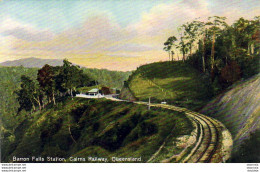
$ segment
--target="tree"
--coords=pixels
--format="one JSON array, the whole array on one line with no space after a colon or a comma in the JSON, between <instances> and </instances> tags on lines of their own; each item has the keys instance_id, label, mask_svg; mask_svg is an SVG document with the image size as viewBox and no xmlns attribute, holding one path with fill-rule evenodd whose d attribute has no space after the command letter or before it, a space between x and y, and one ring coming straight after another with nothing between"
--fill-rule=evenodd
<instances>
[{"instance_id":1,"label":"tree","mask_svg":"<svg viewBox=\"0 0 260 172\"><path fill-rule=\"evenodd\" d=\"M207 22L197 21L198 20L186 23L178 27L179 41L175 47L181 52L183 61L190 64L199 70L201 70L210 77L212 88L221 89L220 86L223 88L232 84L241 78L247 78L259 73L260 36L260 16L256 16L253 20L247 20L243 18L240 18L231 25L227 25L225 21L226 17L212 16L214 17L209 17ZM171 51L172 45L168 40L164 43L165 49L169 54L169 59ZM189 51L189 57L186 56Z\"/></svg>"},{"instance_id":2,"label":"tree","mask_svg":"<svg viewBox=\"0 0 260 172\"><path fill-rule=\"evenodd\" d=\"M190 51L190 55L191 57L193 44L197 39L197 38L199 35L199 27L201 23L201 22L196 21L192 21L192 22L184 24L180 27L182 27L184 31L184 39L188 40L187 41L187 45L189 46Z\"/></svg>"},{"instance_id":3,"label":"tree","mask_svg":"<svg viewBox=\"0 0 260 172\"><path fill-rule=\"evenodd\" d=\"M91 79L87 74L83 73L83 70L80 70L79 73L79 83L81 83L77 86L85 87L83 86L88 86L90 84L91 80Z\"/></svg>"},{"instance_id":4,"label":"tree","mask_svg":"<svg viewBox=\"0 0 260 172\"><path fill-rule=\"evenodd\" d=\"M186 60L186 56L184 55L188 52L188 48L187 43L186 45L184 41L181 36L181 39L179 43L176 47L177 48L180 50L183 56L182 60L183 59L184 62Z\"/></svg>"},{"instance_id":5,"label":"tree","mask_svg":"<svg viewBox=\"0 0 260 172\"><path fill-rule=\"evenodd\" d=\"M39 88L35 82L31 79L28 77L24 75L22 75L21 78L21 88L17 93L18 97L18 101L20 105L19 111L23 109L27 110L25 111L29 111L33 108L34 112L36 109L36 105L34 104L38 104L40 111L41 109L41 104L42 94L39 89Z\"/></svg>"},{"instance_id":6,"label":"tree","mask_svg":"<svg viewBox=\"0 0 260 172\"><path fill-rule=\"evenodd\" d=\"M73 83L75 79L76 75L75 77L74 74L76 71L74 70L76 70L73 66L72 68L72 63L65 59L63 62L64 63L63 65L63 69L64 85L64 89L65 87L68 91L68 92L71 96L72 98L73 96L72 90L74 85Z\"/></svg>"},{"instance_id":7,"label":"tree","mask_svg":"<svg viewBox=\"0 0 260 172\"><path fill-rule=\"evenodd\" d=\"M168 52L169 56L169 62L170 60L170 51L171 47L167 45L168 46L166 46L162 49L167 52Z\"/></svg>"},{"instance_id":8,"label":"tree","mask_svg":"<svg viewBox=\"0 0 260 172\"><path fill-rule=\"evenodd\" d=\"M22 75L21 78L21 89L17 92L16 93L18 96L17 100L18 100L20 106L18 110L21 111L23 109L27 110L25 111L29 111L33 108L33 104L31 100L32 100L31 96L30 87L31 83L30 85L31 80L29 78L24 75Z\"/></svg>"},{"instance_id":9,"label":"tree","mask_svg":"<svg viewBox=\"0 0 260 172\"><path fill-rule=\"evenodd\" d=\"M231 85L236 82L236 81L240 79L241 71L239 66L235 61L231 61L229 65L228 63L221 71L221 78L222 82L226 85L226 87Z\"/></svg>"},{"instance_id":10,"label":"tree","mask_svg":"<svg viewBox=\"0 0 260 172\"><path fill-rule=\"evenodd\" d=\"M56 104L55 97L55 90L56 86L55 85L54 74L53 67L47 64L46 63L39 71L38 69L37 79L39 83L40 87L46 94L48 98L48 99L49 104L52 100L54 104Z\"/></svg>"},{"instance_id":11,"label":"tree","mask_svg":"<svg viewBox=\"0 0 260 172\"><path fill-rule=\"evenodd\" d=\"M73 90L75 90L78 86L82 85L86 85L88 84L90 79L87 75L83 73L83 69L82 71L79 66L71 65L73 64L66 59L63 62L62 70L61 71L60 76L62 76L63 80L62 87L66 89L71 96L72 98L73 96Z\"/></svg>"},{"instance_id":12,"label":"tree","mask_svg":"<svg viewBox=\"0 0 260 172\"><path fill-rule=\"evenodd\" d=\"M172 62L173 60L174 51L171 51L171 50L174 45L174 44L177 40L178 39L174 36L171 36L171 38L170 36L164 44L165 48L164 46L164 50L168 52L169 54L169 60L170 62L170 57L172 54Z\"/></svg>"},{"instance_id":13,"label":"tree","mask_svg":"<svg viewBox=\"0 0 260 172\"><path fill-rule=\"evenodd\" d=\"M202 59L203 71L205 74L206 70L206 65L205 61L207 60L205 60L206 54L206 43L207 29L205 29L203 37L203 39L202 43L203 41L202 46L203 44L202 49Z\"/></svg>"},{"instance_id":14,"label":"tree","mask_svg":"<svg viewBox=\"0 0 260 172\"><path fill-rule=\"evenodd\" d=\"M214 73L215 57L215 44L216 36L220 35L223 28L227 27L227 25L225 21L226 17L213 16L208 18L208 23L207 21L206 26L209 26L208 30L209 32L212 36L212 40L211 45L212 43L211 52L211 74L212 82L214 79Z\"/></svg>"},{"instance_id":15,"label":"tree","mask_svg":"<svg viewBox=\"0 0 260 172\"><path fill-rule=\"evenodd\" d=\"M55 66L54 68L53 66L54 76L55 86L56 94L61 95L59 96L64 96L67 90L64 86L64 81L63 66Z\"/></svg>"},{"instance_id":16,"label":"tree","mask_svg":"<svg viewBox=\"0 0 260 172\"><path fill-rule=\"evenodd\" d=\"M256 16L254 19L253 23L251 24L255 25L255 31L253 35L252 36L252 44L251 49L252 54L257 55L259 56L260 52L260 16Z\"/></svg>"},{"instance_id":17,"label":"tree","mask_svg":"<svg viewBox=\"0 0 260 172\"><path fill-rule=\"evenodd\" d=\"M202 37L203 42L202 40L202 59L203 72L205 72L205 47L206 42L207 30L205 26L205 23L200 21L199 21L196 20L189 23L184 24L181 26L184 33L184 35L182 39L186 40L187 43L186 43L189 48L190 54L190 58L191 56L193 51L192 51L194 43L199 43L199 41Z\"/></svg>"},{"instance_id":18,"label":"tree","mask_svg":"<svg viewBox=\"0 0 260 172\"><path fill-rule=\"evenodd\" d=\"M255 16L255 20L247 20L242 17L237 20L233 25L235 32L236 38L236 42L237 46L242 48L247 49L247 54L252 55L254 52L255 43L257 42L255 35L257 35L257 31L259 33L260 26L259 24L259 20L260 16L256 17Z\"/></svg>"},{"instance_id":19,"label":"tree","mask_svg":"<svg viewBox=\"0 0 260 172\"><path fill-rule=\"evenodd\" d=\"M186 54L188 51L188 44L186 38L185 40L184 31L185 33L184 28L183 26L179 27L178 26L179 37L180 35L180 40L177 46L175 47L179 49L183 56L182 60L185 61L186 59Z\"/></svg>"}]
</instances>

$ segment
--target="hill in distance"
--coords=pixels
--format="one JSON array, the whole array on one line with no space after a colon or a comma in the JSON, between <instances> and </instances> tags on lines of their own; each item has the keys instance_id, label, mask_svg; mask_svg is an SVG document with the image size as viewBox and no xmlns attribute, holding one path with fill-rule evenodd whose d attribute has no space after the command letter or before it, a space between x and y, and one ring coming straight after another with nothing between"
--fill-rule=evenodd
<instances>
[{"instance_id":1,"label":"hill in distance","mask_svg":"<svg viewBox=\"0 0 260 172\"><path fill-rule=\"evenodd\" d=\"M12 61L8 61L1 63L0 62L0 66L22 66L30 68L40 68L44 66L46 64L48 64L52 66L59 66L63 65L63 60L61 59L43 59L31 57L32 58L21 59Z\"/></svg>"}]
</instances>

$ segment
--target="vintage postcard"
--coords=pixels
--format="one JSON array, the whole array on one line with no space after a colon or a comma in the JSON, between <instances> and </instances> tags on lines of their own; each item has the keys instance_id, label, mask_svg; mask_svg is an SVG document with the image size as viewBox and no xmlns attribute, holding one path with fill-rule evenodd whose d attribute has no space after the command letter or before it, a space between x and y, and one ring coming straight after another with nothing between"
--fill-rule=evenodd
<instances>
[{"instance_id":1,"label":"vintage postcard","mask_svg":"<svg viewBox=\"0 0 260 172\"><path fill-rule=\"evenodd\" d=\"M254 0L123 0L8 0L0 0L0 97L1 139L1 163L155 163L256 163L255 168L260 161L260 64L260 1Z\"/></svg>"}]
</instances>

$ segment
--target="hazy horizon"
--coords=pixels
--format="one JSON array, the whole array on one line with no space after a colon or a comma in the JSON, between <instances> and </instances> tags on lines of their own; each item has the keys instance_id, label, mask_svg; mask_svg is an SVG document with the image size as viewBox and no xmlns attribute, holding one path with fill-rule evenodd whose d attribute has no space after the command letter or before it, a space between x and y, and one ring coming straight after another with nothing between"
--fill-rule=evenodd
<instances>
[{"instance_id":1,"label":"hazy horizon","mask_svg":"<svg viewBox=\"0 0 260 172\"><path fill-rule=\"evenodd\" d=\"M165 1L146 1L142 0L130 1L58 1L12 1L4 0L0 2L0 17L2 21L0 25L0 62L33 57L47 59L62 59L66 58L72 62L86 67L95 68L105 68L111 70L119 70L123 71L136 69L137 66L157 61L163 61L168 60L168 55L163 49L163 43L169 36L174 35L179 36L175 29L180 25L198 18L204 21L207 17L217 15L226 17L229 24L241 17L251 19L255 16L260 14L260 2L252 0L246 1L234 1L201 0L197 1L193 0Z\"/></svg>"}]
</instances>

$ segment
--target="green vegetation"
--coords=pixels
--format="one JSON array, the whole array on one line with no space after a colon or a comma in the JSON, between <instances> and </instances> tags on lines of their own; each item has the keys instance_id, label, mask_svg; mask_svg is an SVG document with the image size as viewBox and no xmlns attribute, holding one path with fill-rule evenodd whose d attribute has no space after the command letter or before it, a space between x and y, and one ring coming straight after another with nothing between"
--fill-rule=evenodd
<instances>
[{"instance_id":1,"label":"green vegetation","mask_svg":"<svg viewBox=\"0 0 260 172\"><path fill-rule=\"evenodd\" d=\"M23 75L25 75L33 79L36 79L37 71L39 69L33 68L25 68L21 66L19 67L0 67L0 103L0 110L1 110L0 114L0 118L3 125L0 125L3 127L8 130L13 131L13 128L17 126L17 121L19 121L19 117L15 118L19 105L17 98L18 98L17 94L14 92L20 89L21 77Z\"/></svg>"},{"instance_id":2,"label":"green vegetation","mask_svg":"<svg viewBox=\"0 0 260 172\"><path fill-rule=\"evenodd\" d=\"M247 162L251 161L251 157L247 156L242 157L241 148L242 143L246 148L246 144L250 142L248 139L253 139L250 133L254 133L255 131L260 129L259 121L260 107L259 97L260 93L260 89L259 85L260 81L260 74L254 76L249 79L238 82L230 87L229 86L229 90L216 97L200 110L200 113L207 115L216 119L222 122L228 129L232 135L233 141L233 151L232 153L234 157L236 162ZM249 152L253 152L250 150L257 150L256 146L251 148L249 147L245 149L250 149ZM241 160L238 159L241 155ZM249 158L248 161L246 161L246 158Z\"/></svg>"},{"instance_id":3,"label":"green vegetation","mask_svg":"<svg viewBox=\"0 0 260 172\"><path fill-rule=\"evenodd\" d=\"M216 95L242 78L248 78L258 73L259 73L260 49L260 40L259 36L260 22L260 16L255 17L254 20L248 20L241 17L231 25L229 25L225 22L226 18L225 17L213 16L214 17L209 17L207 22L203 22L197 20L183 24L178 28L179 32L179 40L177 43L177 38L174 36L169 37L167 41L163 44L167 47L163 48L170 53L171 48L172 50L172 54L182 54L182 60L209 76L210 76L208 82L210 82L214 89L214 94Z\"/></svg>"},{"instance_id":4,"label":"green vegetation","mask_svg":"<svg viewBox=\"0 0 260 172\"><path fill-rule=\"evenodd\" d=\"M78 86L83 90L89 87L83 85L81 80L74 80L81 77L76 77L72 79L65 79L71 76L63 67L54 67L46 65L40 69L29 69L21 67L6 67L0 68L2 79L2 86L13 87L2 93L1 99L12 103L7 106L7 104L2 104L4 112L1 117L2 147L2 160L5 162L11 162L12 156L23 157L28 157L38 155L43 157L50 156L54 157L56 156L68 158L72 156L88 157L89 155L96 156L103 156L107 157L118 156L142 157L142 162L146 162L158 149L169 134L174 138L189 134L193 128L190 122L182 113L172 111L153 107L152 111L148 111L146 106L129 103L115 102L104 100L91 100L76 98L71 98L65 94L69 95L71 90ZM73 66L68 63L69 71L78 71L79 76L82 74L79 68L73 70ZM175 150L171 153L177 153L181 150ZM88 76L86 81L91 81ZM6 89L2 87L1 90Z\"/></svg>"},{"instance_id":5,"label":"green vegetation","mask_svg":"<svg viewBox=\"0 0 260 172\"><path fill-rule=\"evenodd\" d=\"M63 157L78 156L87 158L89 156L110 157L114 156L123 157L142 157L142 162L146 162L159 148L165 140L171 140L164 145L170 147L177 137L190 134L192 127L190 122L183 113L152 107L152 111L148 111L146 106L122 102L114 102L106 100L93 100L73 98L76 92L85 92L91 88L98 87L107 87L121 89L124 81L128 78L122 90L121 97L132 101L137 100L156 103L165 102L193 110L198 110L212 98L238 82L242 78L249 78L259 73L260 49L259 38L260 16L251 21L241 18L229 26L225 21L225 17L208 17L208 22L196 21L186 23L178 28L180 34L178 38L174 36L169 37L164 44L164 50L168 52L172 62L159 62L141 66L128 77L132 73L93 69L87 69L76 66L64 59L63 66L51 66L47 64L40 69L33 68L29 69L21 67L0 67L0 96L1 120L2 158L3 162L10 162L12 156L27 157L38 155L42 156ZM259 153L255 148L259 141L259 132L257 129L240 147L237 152L234 152L232 162L252 162L259 161ZM174 149L164 149L162 154L156 158L156 162L160 162L160 157L168 158L172 155L180 152L182 150ZM235 97L236 91L227 97L227 109L234 105L238 106L238 102L248 95L230 102L230 97ZM230 128L233 135L238 133L237 139L245 133L239 126L235 126ZM240 110L236 122L245 121L243 115ZM248 103L253 104L246 100L240 107L245 107ZM225 115L223 121L233 121ZM178 55L178 61L173 60L174 54ZM249 117L253 114L247 106ZM246 121L245 125L249 126L252 121ZM179 54L182 54L182 61L179 60Z\"/></svg>"},{"instance_id":6,"label":"green vegetation","mask_svg":"<svg viewBox=\"0 0 260 172\"><path fill-rule=\"evenodd\" d=\"M207 81L207 77L183 62L179 61L180 62L167 63L169 62L160 62L142 66L137 69L131 76L127 82L129 86L135 97L142 101L148 101L149 97L151 97L151 101L161 103L159 102L165 101L170 104L174 104L179 106L183 106L187 107L191 109L195 109L200 107L211 98L212 94L211 88Z\"/></svg>"},{"instance_id":7,"label":"green vegetation","mask_svg":"<svg viewBox=\"0 0 260 172\"><path fill-rule=\"evenodd\" d=\"M69 158L70 156L77 157L83 157L88 158L88 156L111 157L115 156L122 157L142 157L142 162L146 162L158 149L168 135L171 134L173 138L189 134L192 129L192 125L185 115L181 113L154 107L149 112L146 106L122 102L116 102L100 99L100 100L76 98L65 97L64 99L56 102L56 106L46 108L41 111L38 111L30 115L24 114L23 119L15 129L13 134L3 130L2 162L11 162L12 156L21 157L28 157L38 155L42 157L48 156Z\"/></svg>"},{"instance_id":8,"label":"green vegetation","mask_svg":"<svg viewBox=\"0 0 260 172\"><path fill-rule=\"evenodd\" d=\"M129 76L130 76L132 72L127 72L115 71L111 71L104 69L97 69L83 68L84 73L85 73L91 78L94 80L96 80L98 84L112 88L116 88L120 90L123 86L124 81L126 81Z\"/></svg>"},{"instance_id":9,"label":"green vegetation","mask_svg":"<svg viewBox=\"0 0 260 172\"><path fill-rule=\"evenodd\" d=\"M32 108L35 112L39 107L39 111L46 106L51 103L56 104L56 99L61 98L67 95L73 96L74 93L78 87L87 86L89 85L91 81L87 74L84 74L82 69L79 68L79 66L75 66L67 60L63 60L63 66L56 66L54 67L47 64L42 67L42 68L38 70L37 77L37 82L29 77L22 75L21 78L21 89L17 91L18 99L20 106L18 112L22 110L31 111Z\"/></svg>"},{"instance_id":10,"label":"green vegetation","mask_svg":"<svg viewBox=\"0 0 260 172\"><path fill-rule=\"evenodd\" d=\"M21 81L22 75L26 76L28 80L32 80L36 85L37 81L37 76L38 68L27 68L20 66L18 67L0 67L0 101L1 117L0 117L5 128L12 131L16 123L14 116L16 116L19 106L18 97L19 96L15 93L21 89ZM110 71L103 69L89 69L83 68L83 73L89 76L91 81L90 85L94 85L94 88L96 84L107 86L111 88L116 88L120 89L122 86L124 81L127 79L131 72L126 72ZM76 89L78 91L85 91L89 90L89 87L81 87ZM9 126L6 125L8 122Z\"/></svg>"},{"instance_id":11,"label":"green vegetation","mask_svg":"<svg viewBox=\"0 0 260 172\"><path fill-rule=\"evenodd\" d=\"M52 85L54 80L59 81L64 78L55 77L51 76L46 83L42 82L43 90L39 89L40 86L37 79L38 68L25 68L20 66L18 67L0 67L0 120L1 126L0 131L5 134L1 134L1 140L6 140L8 143L14 140L14 134L18 126L23 128L20 124L26 119L30 118L31 114L38 109L49 108L53 107L52 103L48 103L52 97L53 92L49 92L49 90L52 90L54 85ZM83 74L91 73L91 79L87 80L88 81L95 87L97 82L100 86L104 85L106 86L108 85L114 88L120 88L130 73L112 71L102 70L94 69L96 70L88 69L83 68ZM54 73L57 73L57 69L61 67L53 67L46 65L44 70L48 68L52 68ZM58 81L55 89L63 91L61 86ZM60 101L62 93L54 96L57 101ZM47 75L41 75L42 78L47 77ZM110 74L114 75L112 80ZM84 88L89 89L87 85L86 87L79 87ZM84 80L80 83L84 83L86 80ZM59 102L59 104L55 106L61 106ZM35 112L36 114L41 112ZM38 77L39 81L41 79ZM20 111L18 114L18 110Z\"/></svg>"},{"instance_id":12,"label":"green vegetation","mask_svg":"<svg viewBox=\"0 0 260 172\"><path fill-rule=\"evenodd\" d=\"M192 110L198 110L210 100L224 91L233 84L239 81L253 76L259 73L260 52L259 35L259 17L255 17L254 20L248 20L241 18L236 21L230 26L225 22L226 18L216 16L209 17L207 22L203 22L197 20L183 24L178 28L180 37L170 36L164 44L164 50L169 53L169 61L171 56L173 62L155 63L142 66L136 70L125 84L125 91L121 97L125 99L138 99L146 102L150 96L152 102L160 102L165 101L168 103L186 107ZM177 54L179 61L173 61L173 54ZM182 53L182 62L179 58Z\"/></svg>"},{"instance_id":13,"label":"green vegetation","mask_svg":"<svg viewBox=\"0 0 260 172\"><path fill-rule=\"evenodd\" d=\"M260 161L260 131L259 129L252 133L251 133L249 138L243 141L243 142L240 146L237 152L234 152L230 161L230 162L235 163L259 163Z\"/></svg>"},{"instance_id":14,"label":"green vegetation","mask_svg":"<svg viewBox=\"0 0 260 172\"><path fill-rule=\"evenodd\" d=\"M40 110L50 103L56 104L56 100L65 96L69 94L72 98L76 92L81 91L85 91L86 87L97 86L98 81L92 79L78 66L74 65L65 59L62 66L55 66L55 67L45 64L42 68L38 70L37 77L37 82L29 77L22 75L21 78L21 89L16 92L18 96L18 101L20 105L19 112L22 110L31 111L32 108L34 112L38 108ZM109 79L105 82L109 83ZM110 77L113 77L112 72Z\"/></svg>"}]
</instances>

